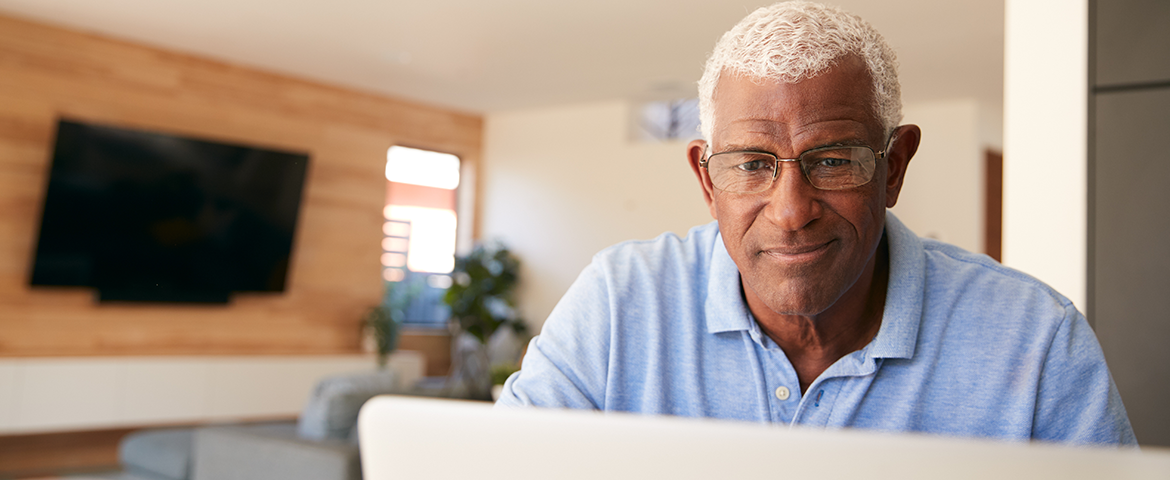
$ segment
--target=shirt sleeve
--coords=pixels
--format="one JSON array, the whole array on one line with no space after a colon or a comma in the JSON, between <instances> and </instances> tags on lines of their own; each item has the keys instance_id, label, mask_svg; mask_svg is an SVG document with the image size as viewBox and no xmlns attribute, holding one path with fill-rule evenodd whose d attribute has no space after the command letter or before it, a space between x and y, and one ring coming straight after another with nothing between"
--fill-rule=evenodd
<instances>
[{"instance_id":1,"label":"shirt sleeve","mask_svg":"<svg viewBox=\"0 0 1170 480\"><path fill-rule=\"evenodd\" d=\"M1054 336L1046 357L1040 380L1033 427L1033 439L1037 440L1081 444L1111 444L1136 445L1136 440L1118 391L1112 379L1096 336L1081 313L1070 304L1066 309L1064 319Z\"/></svg>"},{"instance_id":2,"label":"shirt sleeve","mask_svg":"<svg viewBox=\"0 0 1170 480\"><path fill-rule=\"evenodd\" d=\"M522 369L511 376L505 384L496 406L528 406L591 409L603 409L607 384L612 310L604 267L596 259L581 274L550 314L539 335L532 339L522 363Z\"/></svg>"}]
</instances>

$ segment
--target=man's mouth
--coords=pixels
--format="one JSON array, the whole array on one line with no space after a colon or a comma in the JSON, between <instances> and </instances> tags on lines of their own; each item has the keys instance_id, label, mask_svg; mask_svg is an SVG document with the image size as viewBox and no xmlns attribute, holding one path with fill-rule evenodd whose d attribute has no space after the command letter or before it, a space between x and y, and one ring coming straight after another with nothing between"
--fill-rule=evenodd
<instances>
[{"instance_id":1,"label":"man's mouth","mask_svg":"<svg viewBox=\"0 0 1170 480\"><path fill-rule=\"evenodd\" d=\"M812 243L793 245L783 245L770 247L763 249L760 253L779 260L786 263L802 263L815 261L823 256L828 250L833 241L829 241L820 243Z\"/></svg>"}]
</instances>

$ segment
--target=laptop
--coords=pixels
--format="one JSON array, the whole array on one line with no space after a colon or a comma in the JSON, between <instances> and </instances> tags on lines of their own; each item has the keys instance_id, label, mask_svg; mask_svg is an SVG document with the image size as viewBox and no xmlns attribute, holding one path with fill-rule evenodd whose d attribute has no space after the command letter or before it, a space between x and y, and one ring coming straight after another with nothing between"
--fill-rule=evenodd
<instances>
[{"instance_id":1,"label":"laptop","mask_svg":"<svg viewBox=\"0 0 1170 480\"><path fill-rule=\"evenodd\" d=\"M1170 451L1155 448L1135 449L1074 447L849 430L825 430L727 421L549 409L493 409L489 403L380 395L367 402L361 410L358 423L362 468L365 480L420 479L592 479L762 479L797 478L889 480L928 479L1165 479L1170 478Z\"/></svg>"}]
</instances>

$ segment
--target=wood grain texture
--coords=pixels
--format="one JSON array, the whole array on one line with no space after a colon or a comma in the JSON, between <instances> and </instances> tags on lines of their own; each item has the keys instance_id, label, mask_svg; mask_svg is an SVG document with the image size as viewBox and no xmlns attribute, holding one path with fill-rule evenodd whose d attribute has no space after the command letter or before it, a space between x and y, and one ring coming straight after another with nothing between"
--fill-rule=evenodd
<instances>
[{"instance_id":1,"label":"wood grain texture","mask_svg":"<svg viewBox=\"0 0 1170 480\"><path fill-rule=\"evenodd\" d=\"M92 470L118 470L118 445L122 438L136 430L131 428L110 429L75 432L0 436L0 478L24 478L48 476L65 473Z\"/></svg>"},{"instance_id":2,"label":"wood grain texture","mask_svg":"<svg viewBox=\"0 0 1170 480\"><path fill-rule=\"evenodd\" d=\"M0 435L0 479L43 478L52 478L56 475L81 474L88 472L108 472L120 469L118 454L118 447L124 437L136 431L151 428L194 428L206 425L198 423L173 423L147 426L30 434ZM285 422L296 421L295 417L281 416L240 419L240 423L255 422Z\"/></svg>"},{"instance_id":3,"label":"wood grain texture","mask_svg":"<svg viewBox=\"0 0 1170 480\"><path fill-rule=\"evenodd\" d=\"M401 144L453 153L475 166L481 155L482 117L324 85L196 57L0 16L0 356L39 356L181 354L289 354L357 352L359 348L359 320L365 309L379 301L381 290L379 262L383 203L386 198L385 152L390 145ZM285 294L239 294L226 306L192 306L95 304L92 291L73 288L32 288L28 286L56 120L63 118L307 152L311 158Z\"/></svg>"}]
</instances>

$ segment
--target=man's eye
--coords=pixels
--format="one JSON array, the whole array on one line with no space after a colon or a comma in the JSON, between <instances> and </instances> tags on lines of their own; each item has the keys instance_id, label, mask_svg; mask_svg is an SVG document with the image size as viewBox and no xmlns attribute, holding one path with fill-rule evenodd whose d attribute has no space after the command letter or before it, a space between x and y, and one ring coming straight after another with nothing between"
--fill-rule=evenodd
<instances>
[{"instance_id":1,"label":"man's eye","mask_svg":"<svg viewBox=\"0 0 1170 480\"><path fill-rule=\"evenodd\" d=\"M744 172L754 172L768 169L770 168L769 161L760 159L756 160L753 160L741 163L737 165L738 169Z\"/></svg>"},{"instance_id":2,"label":"man's eye","mask_svg":"<svg viewBox=\"0 0 1170 480\"><path fill-rule=\"evenodd\" d=\"M820 167L841 167L848 166L851 162L851 160L843 158L828 157L826 158L821 158L816 162L815 166Z\"/></svg>"}]
</instances>

